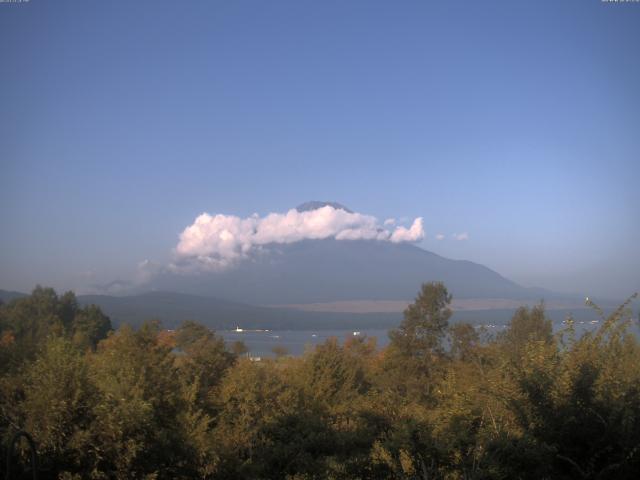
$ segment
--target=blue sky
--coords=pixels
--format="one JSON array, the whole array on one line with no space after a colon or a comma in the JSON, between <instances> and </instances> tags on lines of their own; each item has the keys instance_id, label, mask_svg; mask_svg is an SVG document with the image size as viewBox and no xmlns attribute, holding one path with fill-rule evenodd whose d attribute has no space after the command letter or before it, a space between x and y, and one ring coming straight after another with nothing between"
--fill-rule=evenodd
<instances>
[{"instance_id":1,"label":"blue sky","mask_svg":"<svg viewBox=\"0 0 640 480\"><path fill-rule=\"evenodd\" d=\"M143 258L167 263L180 233L200 212L246 215L285 211L308 199L333 200L380 219L423 216L427 237L420 245L441 255L480 262L523 284L604 296L624 296L640 289L640 187L640 4L609 4L595 0L515 2L342 1L116 1L104 2L31 0L21 4L0 4L0 225L0 288L28 290L36 283L80 289L92 282L128 277ZM469 232L467 241L453 241L453 233Z\"/></svg>"}]
</instances>

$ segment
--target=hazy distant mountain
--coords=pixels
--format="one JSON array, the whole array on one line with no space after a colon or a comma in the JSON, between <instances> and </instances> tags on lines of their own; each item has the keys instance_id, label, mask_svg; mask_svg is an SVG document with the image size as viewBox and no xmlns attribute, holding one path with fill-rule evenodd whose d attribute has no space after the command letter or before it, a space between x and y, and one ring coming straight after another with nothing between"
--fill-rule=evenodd
<instances>
[{"instance_id":1,"label":"hazy distant mountain","mask_svg":"<svg viewBox=\"0 0 640 480\"><path fill-rule=\"evenodd\" d=\"M20 298L26 296L26 294L24 293L13 291L1 290L0 288L0 301L6 303L16 298Z\"/></svg>"},{"instance_id":2,"label":"hazy distant mountain","mask_svg":"<svg viewBox=\"0 0 640 480\"><path fill-rule=\"evenodd\" d=\"M269 305L310 303L360 299L377 300L405 300L414 298L422 282L443 280L455 298L483 298L538 299L544 296L548 299L551 294L539 289L527 289L505 278L485 266L468 261L453 260L445 258L411 244L376 241L329 240L306 240L290 244L273 244L264 248L260 254L240 262L233 267L221 272L186 275L164 273L153 278L150 284L144 285L144 290L174 291L191 294L221 298L244 303Z\"/></svg>"}]
</instances>

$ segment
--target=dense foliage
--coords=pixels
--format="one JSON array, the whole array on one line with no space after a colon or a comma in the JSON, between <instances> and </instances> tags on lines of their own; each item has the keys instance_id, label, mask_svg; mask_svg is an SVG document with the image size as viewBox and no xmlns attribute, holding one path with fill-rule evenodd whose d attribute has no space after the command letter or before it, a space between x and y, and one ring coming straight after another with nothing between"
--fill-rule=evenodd
<instances>
[{"instance_id":1,"label":"dense foliage","mask_svg":"<svg viewBox=\"0 0 640 480\"><path fill-rule=\"evenodd\" d=\"M113 332L108 318L96 307L79 308L72 292L59 296L51 289L36 287L31 296L0 305L0 433L4 460L8 439L18 430L28 431L37 443L40 478L89 479L445 479L617 479L636 478L640 468L640 346L636 337L627 332L631 317L626 304L605 319L596 331L577 338L570 320L565 330L554 335L542 306L518 309L506 331L494 339L465 324L449 324L451 298L442 283L425 284L397 329L390 332L391 344L380 350L373 339L354 337L343 342L332 339L297 358L281 352L273 359L251 362L242 344L225 345L221 338L201 325L186 321L176 332L164 330L152 320L137 330L124 326ZM26 450L22 443L12 463L24 473Z\"/></svg>"}]
</instances>

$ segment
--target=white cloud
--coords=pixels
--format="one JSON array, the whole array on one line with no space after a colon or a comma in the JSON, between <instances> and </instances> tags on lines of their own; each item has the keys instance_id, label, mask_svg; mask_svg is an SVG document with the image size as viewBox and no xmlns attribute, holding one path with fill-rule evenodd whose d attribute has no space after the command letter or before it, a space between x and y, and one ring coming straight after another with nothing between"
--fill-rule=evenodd
<instances>
[{"instance_id":1,"label":"white cloud","mask_svg":"<svg viewBox=\"0 0 640 480\"><path fill-rule=\"evenodd\" d=\"M396 221L394 218L389 218L384 221L384 226L388 226L395 225Z\"/></svg>"},{"instance_id":2,"label":"white cloud","mask_svg":"<svg viewBox=\"0 0 640 480\"><path fill-rule=\"evenodd\" d=\"M424 238L423 219L422 217L417 217L414 221L412 225L409 229L401 226L396 228L392 234L390 240L395 243L404 242L416 242L421 240Z\"/></svg>"},{"instance_id":3,"label":"white cloud","mask_svg":"<svg viewBox=\"0 0 640 480\"><path fill-rule=\"evenodd\" d=\"M382 227L376 217L325 206L317 209L303 212L293 209L285 213L272 213L262 218L255 214L247 218L220 214L213 216L207 213L200 214L180 235L179 242L174 251L178 261L169 267L175 271L191 270L193 266L185 267L185 260L195 263L199 269L216 270L227 268L236 261L246 257L261 246L273 243L287 244L307 239L368 240L399 242L416 242L424 239L423 218L416 218L410 228L399 226L392 230L384 227L392 225L387 220Z\"/></svg>"},{"instance_id":4,"label":"white cloud","mask_svg":"<svg viewBox=\"0 0 640 480\"><path fill-rule=\"evenodd\" d=\"M439 241L444 239L445 237L445 235L441 233L437 233L439 234L436 234L435 239Z\"/></svg>"},{"instance_id":5,"label":"white cloud","mask_svg":"<svg viewBox=\"0 0 640 480\"><path fill-rule=\"evenodd\" d=\"M467 232L464 232L460 233L456 233L452 234L452 236L455 240L460 241L464 241L469 239L469 235Z\"/></svg>"}]
</instances>

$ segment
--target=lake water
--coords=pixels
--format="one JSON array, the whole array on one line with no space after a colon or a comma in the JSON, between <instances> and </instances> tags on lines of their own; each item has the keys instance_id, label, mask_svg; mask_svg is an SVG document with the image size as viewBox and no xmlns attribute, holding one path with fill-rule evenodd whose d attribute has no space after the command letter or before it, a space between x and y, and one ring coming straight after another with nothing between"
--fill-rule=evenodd
<instances>
[{"instance_id":1,"label":"lake water","mask_svg":"<svg viewBox=\"0 0 640 480\"><path fill-rule=\"evenodd\" d=\"M290 355L300 355L304 353L305 349L324 342L331 337L335 337L342 343L346 339L354 336L354 330L285 330L263 331L245 331L241 332L231 331L218 331L228 344L237 341L243 341L248 348L251 356L256 357L274 357L272 349L276 347L285 347ZM376 337L378 347L385 347L389 342L388 329L360 329L358 336ZM575 328L577 336L586 331L593 330L602 324L599 323L591 323L591 321L576 321ZM506 324L484 324L487 334L494 335L505 329ZM565 325L560 322L554 322L554 330L562 329ZM636 324L632 329L636 334L640 333Z\"/></svg>"},{"instance_id":2,"label":"lake water","mask_svg":"<svg viewBox=\"0 0 640 480\"><path fill-rule=\"evenodd\" d=\"M227 343L232 343L236 341L243 341L248 348L251 356L266 357L274 356L272 349L276 347L284 347L292 355L300 355L304 353L305 349L324 342L331 337L336 337L341 343L347 338L354 336L354 330L278 330L276 331L246 331L242 332L230 331L222 331L216 332L224 338ZM387 345L389 341L386 329L372 329L368 330L360 330L359 336L376 337L378 347Z\"/></svg>"}]
</instances>

